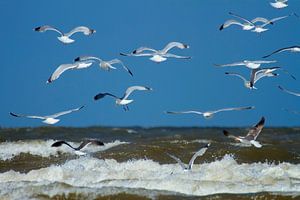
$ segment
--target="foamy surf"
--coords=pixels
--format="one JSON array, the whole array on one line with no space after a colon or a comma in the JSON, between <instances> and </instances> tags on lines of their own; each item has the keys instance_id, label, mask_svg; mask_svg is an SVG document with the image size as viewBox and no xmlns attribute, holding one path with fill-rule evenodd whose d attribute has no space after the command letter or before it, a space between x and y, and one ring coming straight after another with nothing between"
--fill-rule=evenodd
<instances>
[{"instance_id":1,"label":"foamy surf","mask_svg":"<svg viewBox=\"0 0 300 200\"><path fill-rule=\"evenodd\" d=\"M80 157L74 160L70 160L60 166L56 165L24 173L10 171L0 174L0 196L12 199L17 199L16 188L24 194L29 195L43 194L51 197L57 194L66 194L74 192L74 188L85 188L85 191L93 192L105 188L119 188L138 189L176 193L188 195L201 196L222 193L229 193L234 194L267 192L300 195L300 164L280 163L281 164L264 163L238 164L234 158L230 155L226 155L221 160L217 160L210 163L196 164L191 172L184 172L178 164L163 164L150 160L130 160L126 162L118 162L113 159L109 159L103 160L91 157ZM53 187L53 184L60 184L69 186L62 189L60 187Z\"/></svg>"},{"instance_id":2,"label":"foamy surf","mask_svg":"<svg viewBox=\"0 0 300 200\"><path fill-rule=\"evenodd\" d=\"M0 159L3 160L8 160L13 158L16 156L20 155L21 153L25 153L37 156L45 157L54 156L58 156L60 151L60 153L68 153L72 154L74 153L72 149L67 146L64 145L60 147L56 148L51 147L51 145L56 141L52 140L28 140L28 141L6 142L0 143ZM113 147L118 146L123 144L127 144L127 142L124 142L118 140L108 143L107 144L106 142L104 146L97 146L89 145L83 149L85 152L89 152L91 153L99 151L104 151ZM79 146L80 143L73 142L69 142L70 144L75 146Z\"/></svg>"}]
</instances>

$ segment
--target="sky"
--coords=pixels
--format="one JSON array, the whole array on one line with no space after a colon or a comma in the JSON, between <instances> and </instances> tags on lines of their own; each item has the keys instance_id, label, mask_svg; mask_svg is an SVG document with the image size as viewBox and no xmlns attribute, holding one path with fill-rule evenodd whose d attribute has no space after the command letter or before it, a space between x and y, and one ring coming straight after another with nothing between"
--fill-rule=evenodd
<instances>
[{"instance_id":1,"label":"sky","mask_svg":"<svg viewBox=\"0 0 300 200\"><path fill-rule=\"evenodd\" d=\"M54 126L73 126L77 127L94 126L196 126L200 127L215 126L252 126L264 115L266 119L266 126L300 126L300 116L281 110L287 109L300 111L300 98L280 91L276 86L281 85L291 90L300 92L299 82L300 78L300 54L287 52L275 55L270 59L278 60L276 64L263 66L281 66L299 79L295 81L282 72L277 78L265 78L257 83L257 90L250 90L244 87L240 79L224 75L225 71L241 73L248 77L249 70L242 67L216 68L213 63L222 64L245 60L259 60L263 56L279 48L300 44L300 20L293 16L274 24L267 32L260 34L244 31L235 25L219 32L220 25L229 19L234 19L227 12L233 12L250 19L257 17L273 18L286 15L300 10L300 1L290 1L287 8L278 10L271 7L268 0L154 0L150 1L130 0L121 1L117 0L90 1L66 0L39 1L35 0L22 1L12 0L2 0L0 4L0 19L2 27L0 40L2 57L0 71L1 75L0 84L1 96L0 127L33 127L45 125L39 120L11 117L8 112L35 115L47 115L85 105L81 111L60 117L61 121ZM122 60L132 71L135 76L131 77L121 68L109 72L103 70L96 64L87 69L67 71L51 84L45 84L48 78L60 64L72 63L74 58L83 55L92 55L107 60L117 58ZM161 50L168 42L177 41L190 45L189 49L172 49L173 53L193 57L189 60L170 59L159 64L152 62L146 57L121 57L120 52L128 53L138 47L146 46ZM88 37L81 34L75 34L72 38L76 40L73 44L65 45L56 39L58 33L52 32L38 33L32 29L42 25L51 25L65 32L82 25L95 29L96 33ZM95 102L92 97L100 92L110 92L121 97L127 87L134 85L140 85L154 88L151 92L137 91L132 95L133 103L129 105L130 110L126 112L109 97ZM164 111L198 110L203 111L240 106L255 106L255 110L243 111L223 112L208 120L196 115L166 115Z\"/></svg>"}]
</instances>

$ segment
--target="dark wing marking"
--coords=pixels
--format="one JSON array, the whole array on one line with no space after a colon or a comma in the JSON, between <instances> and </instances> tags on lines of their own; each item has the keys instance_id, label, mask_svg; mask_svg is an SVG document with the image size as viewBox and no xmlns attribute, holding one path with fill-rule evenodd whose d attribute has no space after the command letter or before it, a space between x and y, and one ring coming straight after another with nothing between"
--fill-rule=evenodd
<instances>
[{"instance_id":1,"label":"dark wing marking","mask_svg":"<svg viewBox=\"0 0 300 200\"><path fill-rule=\"evenodd\" d=\"M62 140L60 141L58 141L52 144L51 147L59 147L63 145L64 144L75 150L77 149L75 148L68 143Z\"/></svg>"},{"instance_id":2,"label":"dark wing marking","mask_svg":"<svg viewBox=\"0 0 300 200\"><path fill-rule=\"evenodd\" d=\"M113 97L117 99L118 99L120 98L110 93L100 93L94 96L94 100L98 100L104 98L105 96L109 96Z\"/></svg>"},{"instance_id":3,"label":"dark wing marking","mask_svg":"<svg viewBox=\"0 0 300 200\"><path fill-rule=\"evenodd\" d=\"M250 129L245 138L246 139L250 141L252 140L256 140L256 139L260 133L264 126L265 120L265 119L263 116L258 123Z\"/></svg>"}]
</instances>

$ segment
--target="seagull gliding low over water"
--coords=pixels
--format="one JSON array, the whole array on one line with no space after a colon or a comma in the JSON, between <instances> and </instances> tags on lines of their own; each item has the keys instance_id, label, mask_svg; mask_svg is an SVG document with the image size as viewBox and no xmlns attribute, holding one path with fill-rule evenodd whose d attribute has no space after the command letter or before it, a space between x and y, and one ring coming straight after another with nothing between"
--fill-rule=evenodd
<instances>
[{"instance_id":1,"label":"seagull gliding low over water","mask_svg":"<svg viewBox=\"0 0 300 200\"><path fill-rule=\"evenodd\" d=\"M81 107L65 111L63 111L58 113L52 114L54 115L40 116L24 115L17 114L10 112L10 116L11 115L15 117L23 117L36 119L40 119L44 120L42 122L47 124L52 125L60 121L60 119L56 119L56 118L61 116L64 115L74 112L78 111L84 107L85 106L81 106Z\"/></svg>"},{"instance_id":2,"label":"seagull gliding low over water","mask_svg":"<svg viewBox=\"0 0 300 200\"><path fill-rule=\"evenodd\" d=\"M204 118L209 119L207 118L212 118L214 115L215 114L219 112L228 111L235 111L246 110L253 109L256 107L252 106L248 106L250 107L242 107L230 108L226 108L213 111L209 111L203 112L191 110L192 111L166 111L167 114L194 114L203 115Z\"/></svg>"}]
</instances>

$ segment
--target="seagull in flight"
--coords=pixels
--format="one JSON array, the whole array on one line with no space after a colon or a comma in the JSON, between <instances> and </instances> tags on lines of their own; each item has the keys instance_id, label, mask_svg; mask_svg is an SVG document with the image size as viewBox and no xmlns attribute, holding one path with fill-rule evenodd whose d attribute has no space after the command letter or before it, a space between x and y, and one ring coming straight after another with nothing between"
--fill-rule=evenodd
<instances>
[{"instance_id":1,"label":"seagull in flight","mask_svg":"<svg viewBox=\"0 0 300 200\"><path fill-rule=\"evenodd\" d=\"M184 164L180 159L175 156L168 153L166 153L167 155L173 159L181 166L184 171L188 171L192 170L193 165L196 158L200 156L203 156L207 150L210 145L210 143L207 144L195 153L190 160L188 165Z\"/></svg>"},{"instance_id":2,"label":"seagull in flight","mask_svg":"<svg viewBox=\"0 0 300 200\"><path fill-rule=\"evenodd\" d=\"M289 1L287 0L275 0L275 2L270 2L270 5L275 8L280 9L284 8L288 6L287 2Z\"/></svg>"},{"instance_id":3,"label":"seagull in flight","mask_svg":"<svg viewBox=\"0 0 300 200\"><path fill-rule=\"evenodd\" d=\"M274 54L275 54L287 51L292 52L299 53L300 51L300 46L297 45L293 46L292 46L279 49L265 56L262 57L265 58L272 56Z\"/></svg>"},{"instance_id":4,"label":"seagull in flight","mask_svg":"<svg viewBox=\"0 0 300 200\"><path fill-rule=\"evenodd\" d=\"M296 96L300 96L300 93L295 92L288 90L283 87L279 85L278 88L284 92L285 92L292 95Z\"/></svg>"},{"instance_id":5,"label":"seagull in flight","mask_svg":"<svg viewBox=\"0 0 300 200\"><path fill-rule=\"evenodd\" d=\"M83 26L79 26L73 29L69 32L68 33L64 33L56 28L53 27L48 25L43 25L45 26L40 26L35 28L34 30L38 32L53 31L54 31L60 34L60 36L56 38L60 41L65 44L69 44L74 42L76 40L71 39L70 37L74 34L78 32L80 32L84 34L85 35L90 35L96 32L96 30L88 28L88 27Z\"/></svg>"},{"instance_id":6,"label":"seagull in flight","mask_svg":"<svg viewBox=\"0 0 300 200\"><path fill-rule=\"evenodd\" d=\"M94 62L83 61L81 62L77 62L69 64L61 64L52 74L49 78L48 77L47 83L51 83L55 80L59 78L61 74L68 70L78 69L82 69L90 67L93 63Z\"/></svg>"},{"instance_id":7,"label":"seagull in flight","mask_svg":"<svg viewBox=\"0 0 300 200\"><path fill-rule=\"evenodd\" d=\"M156 50L152 48L146 47L141 47L137 49L136 49L131 53L127 54L123 53L120 53L120 55L125 56L138 56L136 57L146 56L150 57L150 60L155 61L153 62L159 63L167 60L167 58L189 59L191 59L191 57L187 56L181 56L169 53L168 54L169 50L170 50L176 47L176 48L183 49L189 48L189 46L185 44L178 42L169 42L164 48L160 50Z\"/></svg>"},{"instance_id":8,"label":"seagull in flight","mask_svg":"<svg viewBox=\"0 0 300 200\"><path fill-rule=\"evenodd\" d=\"M228 137L234 139L235 141L243 143L243 144L252 145L258 148L260 148L263 146L257 141L256 140L258 136L262 130L264 126L265 120L265 119L263 116L258 123L250 129L245 137L241 136L237 136L231 135L228 131L224 130L223 129L223 134Z\"/></svg>"},{"instance_id":9,"label":"seagull in flight","mask_svg":"<svg viewBox=\"0 0 300 200\"><path fill-rule=\"evenodd\" d=\"M281 17L274 18L270 20L267 19L262 17L257 17L252 20L251 21L237 14L235 14L231 12L228 13L233 16L238 18L244 22L240 22L236 20L227 20L224 24L223 23L219 29L220 30L222 30L232 25L237 25L241 26L243 30L250 30L253 32L255 32L260 33L269 30L265 28L263 28L269 24L274 24L274 22L285 18L291 16L289 15ZM257 25L258 22L264 23L262 24Z\"/></svg>"},{"instance_id":10,"label":"seagull in flight","mask_svg":"<svg viewBox=\"0 0 300 200\"><path fill-rule=\"evenodd\" d=\"M214 64L215 66L220 67L237 66L246 66L247 68L254 69L258 69L261 65L262 64L268 64L278 62L274 60L271 61L259 60L252 61L248 60L243 60L245 61L238 62L227 64Z\"/></svg>"},{"instance_id":11,"label":"seagull in flight","mask_svg":"<svg viewBox=\"0 0 300 200\"><path fill-rule=\"evenodd\" d=\"M196 114L201 115L205 118L208 119L213 117L214 115L215 114L219 112L228 111L234 111L247 110L256 108L253 106L248 106L250 107L243 107L229 108L225 108L213 111L208 111L204 112L191 110L189 111L166 111L167 114Z\"/></svg>"},{"instance_id":12,"label":"seagull in flight","mask_svg":"<svg viewBox=\"0 0 300 200\"><path fill-rule=\"evenodd\" d=\"M74 147L65 141L61 140L56 142L51 145L51 147L59 147L63 145L64 144L68 146L74 150L75 154L82 156L82 155L86 155L86 153L81 151L83 149L87 146L91 144L99 146L103 146L105 144L101 141L92 139L87 139L89 140L84 140L78 147Z\"/></svg>"},{"instance_id":13,"label":"seagull in flight","mask_svg":"<svg viewBox=\"0 0 300 200\"><path fill-rule=\"evenodd\" d=\"M144 91L152 91L153 89L148 87L142 86L132 86L128 88L127 89L122 97L118 97L110 93L100 93L94 96L94 100L98 100L104 98L106 96L110 96L116 99L115 103L117 104L115 105L122 105L125 111L127 111L129 110L128 105L129 104L133 102L133 100L128 99L131 93L137 90Z\"/></svg>"},{"instance_id":14,"label":"seagull in flight","mask_svg":"<svg viewBox=\"0 0 300 200\"><path fill-rule=\"evenodd\" d=\"M297 79L292 75L288 73L289 72L285 70L280 67L272 67L270 68L266 68L252 69L250 75L250 79L249 81L244 77L241 75L237 73L229 72L225 72L226 75L229 75L238 77L243 80L244 84L245 87L249 89L257 89L257 88L253 86L255 85L257 81L265 77L274 77L280 75L276 73L273 73L277 70L281 70L288 74L289 75L295 80Z\"/></svg>"},{"instance_id":15,"label":"seagull in flight","mask_svg":"<svg viewBox=\"0 0 300 200\"><path fill-rule=\"evenodd\" d=\"M12 112L10 112L10 116L11 115L15 117L24 117L28 118L39 119L44 120L41 122L51 125L55 124L60 121L60 119L56 119L59 117L63 115L69 114L73 112L75 112L80 110L85 106L81 106L81 107L65 111L53 114L54 115L40 116L28 115L24 115L16 114Z\"/></svg>"},{"instance_id":16,"label":"seagull in flight","mask_svg":"<svg viewBox=\"0 0 300 200\"><path fill-rule=\"evenodd\" d=\"M132 77L133 75L130 69L124 65L122 61L118 59L114 59L107 61L105 61L97 57L93 56L82 56L74 59L75 62L79 62L82 61L87 62L89 61L94 62L98 62L101 69L107 70L108 71L116 68L111 65L117 64L120 64Z\"/></svg>"}]
</instances>

